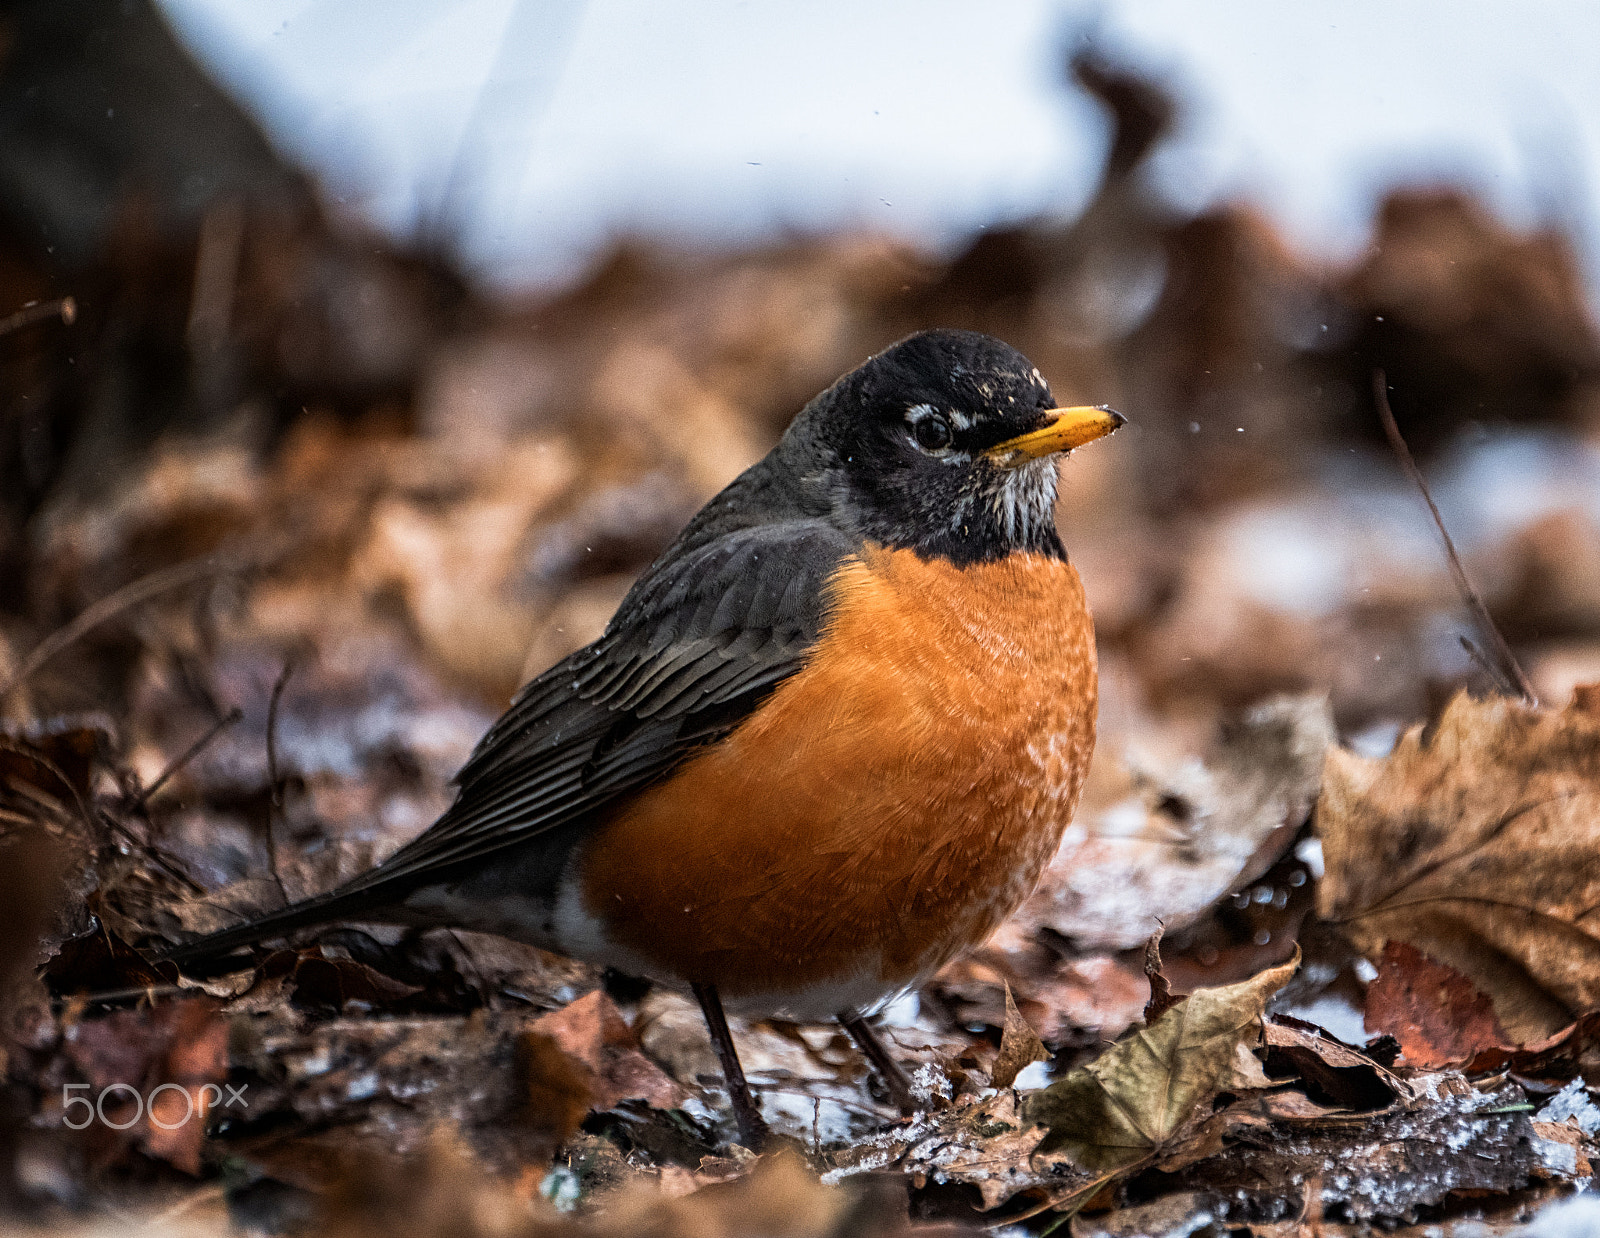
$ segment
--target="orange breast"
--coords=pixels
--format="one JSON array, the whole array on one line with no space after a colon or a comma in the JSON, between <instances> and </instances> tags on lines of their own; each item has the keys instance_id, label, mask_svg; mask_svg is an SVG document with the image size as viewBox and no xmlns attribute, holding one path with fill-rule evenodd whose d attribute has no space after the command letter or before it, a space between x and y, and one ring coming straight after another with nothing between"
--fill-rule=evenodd
<instances>
[{"instance_id":1,"label":"orange breast","mask_svg":"<svg viewBox=\"0 0 1600 1238\"><path fill-rule=\"evenodd\" d=\"M662 784L625 803L597 832L580 863L584 905L617 944L661 973L717 985L730 999L772 997L847 980L886 992L911 982L987 936L1029 893L1072 817L1093 744L1097 689L1092 627L1075 568L1045 557L1015 554L1002 562L961 568L906 552L871 548L834 576L832 617L806 668L783 683L751 719Z\"/></svg>"}]
</instances>

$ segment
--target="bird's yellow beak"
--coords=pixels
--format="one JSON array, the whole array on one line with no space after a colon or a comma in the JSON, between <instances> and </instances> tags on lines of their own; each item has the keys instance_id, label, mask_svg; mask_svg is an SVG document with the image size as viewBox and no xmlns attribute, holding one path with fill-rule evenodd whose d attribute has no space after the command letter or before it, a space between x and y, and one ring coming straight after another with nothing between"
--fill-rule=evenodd
<instances>
[{"instance_id":1,"label":"bird's yellow beak","mask_svg":"<svg viewBox=\"0 0 1600 1238\"><path fill-rule=\"evenodd\" d=\"M1030 460L1073 449L1110 434L1127 422L1122 414L1103 406L1078 406L1049 410L1046 416L1053 418L1041 427L988 448L984 454L994 463L1007 468L1020 466Z\"/></svg>"}]
</instances>

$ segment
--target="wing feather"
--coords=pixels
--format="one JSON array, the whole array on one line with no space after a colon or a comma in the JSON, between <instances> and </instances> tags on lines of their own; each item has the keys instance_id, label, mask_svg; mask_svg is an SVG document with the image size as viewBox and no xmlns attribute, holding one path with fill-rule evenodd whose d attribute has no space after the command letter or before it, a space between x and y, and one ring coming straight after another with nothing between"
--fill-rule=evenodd
<instances>
[{"instance_id":1,"label":"wing feather","mask_svg":"<svg viewBox=\"0 0 1600 1238\"><path fill-rule=\"evenodd\" d=\"M439 872L583 818L617 797L663 776L702 745L730 731L781 681L798 670L824 625L828 579L853 552L846 537L819 521L740 529L662 565L637 585L602 638L530 682L478 746L459 776L459 798L434 826L373 871L349 884L349 890L416 884Z\"/></svg>"}]
</instances>

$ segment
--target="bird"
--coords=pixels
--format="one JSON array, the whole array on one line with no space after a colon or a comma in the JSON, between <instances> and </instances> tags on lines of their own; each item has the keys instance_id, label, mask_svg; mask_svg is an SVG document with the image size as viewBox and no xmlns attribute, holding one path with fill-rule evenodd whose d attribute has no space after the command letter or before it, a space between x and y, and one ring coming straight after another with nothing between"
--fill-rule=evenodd
<instances>
[{"instance_id":1,"label":"bird","mask_svg":"<svg viewBox=\"0 0 1600 1238\"><path fill-rule=\"evenodd\" d=\"M714 496L634 583L600 637L532 679L482 738L458 775L456 799L434 824L371 870L330 891L168 950L180 967L312 927L343 921L482 930L689 991L699 1003L724 1076L741 1144L759 1150L768 1133L728 1028L725 1009L841 1023L905 1113L913 1110L910 1082L866 1019L988 936L1031 892L1074 813L1094 744L1098 680L1092 618L1055 521L1059 456L1114 431L1127 419L1104 405L1058 407L1041 372L1012 346L977 332L937 328L912 335L874 355L807 403L769 453Z\"/></svg>"}]
</instances>

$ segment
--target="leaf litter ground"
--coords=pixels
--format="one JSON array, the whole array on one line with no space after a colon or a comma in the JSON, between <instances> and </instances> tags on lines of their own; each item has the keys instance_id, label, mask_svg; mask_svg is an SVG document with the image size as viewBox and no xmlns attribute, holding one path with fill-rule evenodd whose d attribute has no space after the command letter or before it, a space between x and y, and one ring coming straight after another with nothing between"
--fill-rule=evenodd
<instances>
[{"instance_id":1,"label":"leaf litter ground","mask_svg":"<svg viewBox=\"0 0 1600 1238\"><path fill-rule=\"evenodd\" d=\"M1562 239L1509 230L1463 194L1392 194L1375 221L1372 251L1346 269L1304 263L1244 207L1183 219L1130 172L1165 124L1154 90L1087 61L1076 70L1128 139L1082 220L993 232L948 262L874 238L836 238L716 260L629 249L572 294L536 305L430 309L410 258L360 243L378 278L356 285L351 244L321 221L244 220L246 299L231 352L184 350L196 423L113 451L72 418L72 383L53 386L51 435L93 463L38 482L39 458L0 455L7 504L0 623L0 1202L15 1229L457 1234L1024 1234L1509 1234L1592 1178L1600 1062L1594 818L1600 649L1600 350ZM838 1028L736 1021L735 1037L781 1147L760 1159L738 1147L697 1009L682 996L485 936L348 927L262 954L244 972L181 976L146 950L335 884L387 855L446 806L449 777L521 680L597 634L630 580L702 501L764 451L800 402L876 347L933 323L987 328L1026 350L1065 396L1119 402L1135 419L1111 450L1068 462L1060 522L1096 610L1102 673L1101 741L1081 812L1036 895L982 947L879 1020L925 1108L902 1122ZM1463 515L1464 556L1550 707L1501 699L1460 648L1458 598L1412 495L1375 445L1362 393L1378 354L1448 516ZM284 323L312 275L417 343L381 367L327 340L313 382ZM150 407L115 405L134 361L109 345L69 359L98 382L100 418L140 426ZM16 374L69 373L68 345L17 336ZM145 291L120 312L183 324L183 294ZM1128 264L1173 271L1153 305L1129 309ZM198 256L149 237L125 249L188 271ZM146 336L89 314L77 328L111 341ZM1483 428L1485 400L1512 424Z\"/></svg>"}]
</instances>

